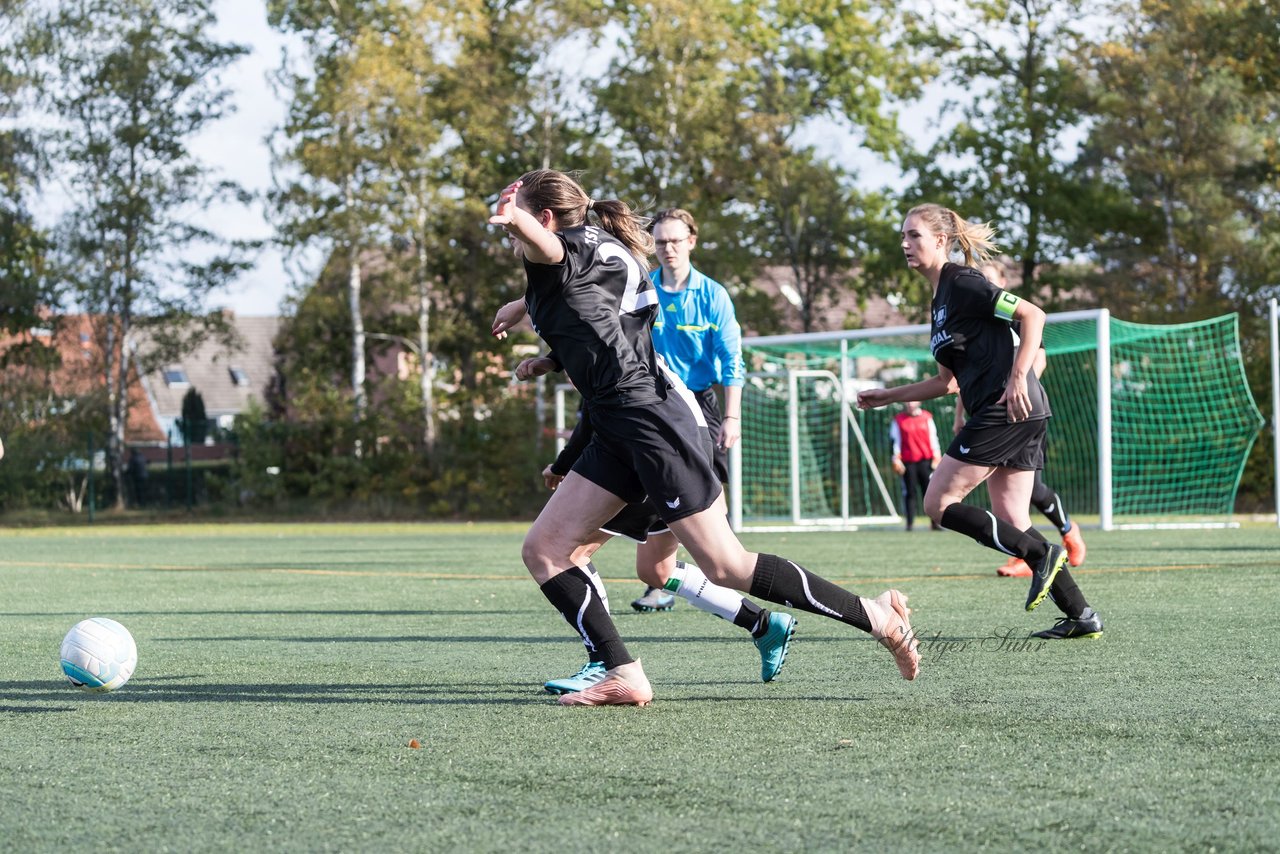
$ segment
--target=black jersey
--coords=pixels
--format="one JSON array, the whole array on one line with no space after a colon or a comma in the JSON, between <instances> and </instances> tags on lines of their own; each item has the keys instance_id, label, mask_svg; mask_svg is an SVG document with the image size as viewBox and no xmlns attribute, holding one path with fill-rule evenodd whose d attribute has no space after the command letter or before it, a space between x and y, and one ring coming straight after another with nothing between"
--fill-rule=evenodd
<instances>
[{"instance_id":1,"label":"black jersey","mask_svg":"<svg viewBox=\"0 0 1280 854\"><path fill-rule=\"evenodd\" d=\"M955 374L970 423L976 428L1008 423L1007 409L994 406L1003 393L1012 368L1017 346L1011 330L1012 313L1019 301L1017 297L997 287L972 268L946 263L931 305L931 349L935 359ZM1040 420L1051 416L1048 399L1033 369L1029 370L1026 382L1032 409L1027 420Z\"/></svg>"},{"instance_id":2,"label":"black jersey","mask_svg":"<svg viewBox=\"0 0 1280 854\"><path fill-rule=\"evenodd\" d=\"M566 254L559 265L547 265L524 262L528 278L526 304L531 322L588 405L623 405L652 403L663 398L666 382L660 379L650 329L658 302L653 284L624 244L602 229L587 225L556 232Z\"/></svg>"}]
</instances>

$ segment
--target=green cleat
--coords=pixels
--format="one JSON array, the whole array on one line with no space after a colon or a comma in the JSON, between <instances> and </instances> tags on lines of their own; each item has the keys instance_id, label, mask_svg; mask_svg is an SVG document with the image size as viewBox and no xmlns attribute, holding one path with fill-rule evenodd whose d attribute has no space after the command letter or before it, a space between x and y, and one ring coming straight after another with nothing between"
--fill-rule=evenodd
<instances>
[{"instance_id":1,"label":"green cleat","mask_svg":"<svg viewBox=\"0 0 1280 854\"><path fill-rule=\"evenodd\" d=\"M785 661L791 639L794 634L797 624L796 620L788 614L771 612L768 619L768 627L765 633L752 641L759 651L761 659L761 678L763 682L770 682L778 675Z\"/></svg>"},{"instance_id":2,"label":"green cleat","mask_svg":"<svg viewBox=\"0 0 1280 854\"><path fill-rule=\"evenodd\" d=\"M1067 560L1067 551L1061 546L1049 544L1044 557L1037 563L1032 566L1032 575L1030 588L1024 609L1029 612L1037 608L1048 595L1053 581L1066 564Z\"/></svg>"},{"instance_id":3,"label":"green cleat","mask_svg":"<svg viewBox=\"0 0 1280 854\"><path fill-rule=\"evenodd\" d=\"M1060 618L1052 628L1030 635L1036 638L1055 640L1062 639L1085 639L1100 638L1103 633L1103 624L1099 615L1091 608L1086 608L1079 618L1074 619L1067 617Z\"/></svg>"}]
</instances>

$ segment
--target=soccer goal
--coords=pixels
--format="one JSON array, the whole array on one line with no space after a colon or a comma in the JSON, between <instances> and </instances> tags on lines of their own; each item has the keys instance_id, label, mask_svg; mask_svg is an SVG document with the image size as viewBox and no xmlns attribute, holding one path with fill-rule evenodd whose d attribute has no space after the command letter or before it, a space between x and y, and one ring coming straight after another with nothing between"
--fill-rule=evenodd
<instances>
[{"instance_id":1,"label":"soccer goal","mask_svg":"<svg viewBox=\"0 0 1280 854\"><path fill-rule=\"evenodd\" d=\"M1236 315L1177 325L1136 324L1114 319L1105 309L1049 315L1044 334L1048 365L1043 378L1054 413L1049 430L1045 476L1075 514L1096 516L1103 528L1229 526L1244 464L1264 422L1245 380ZM861 412L853 405L859 388L909 383L937 370L928 348L928 326L917 326L750 338L743 340L748 380L744 388L742 440L731 455L730 512L736 530L846 529L899 522L899 481L890 468L889 424L897 407ZM955 412L953 396L924 403L936 420L943 448L948 444ZM985 489L969 500L986 503Z\"/></svg>"}]
</instances>

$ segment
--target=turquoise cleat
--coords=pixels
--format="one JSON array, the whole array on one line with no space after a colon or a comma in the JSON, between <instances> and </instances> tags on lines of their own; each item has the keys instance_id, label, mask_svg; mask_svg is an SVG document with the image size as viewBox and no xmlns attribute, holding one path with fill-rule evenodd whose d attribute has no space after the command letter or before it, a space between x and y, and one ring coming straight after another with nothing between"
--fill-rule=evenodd
<instances>
[{"instance_id":1,"label":"turquoise cleat","mask_svg":"<svg viewBox=\"0 0 1280 854\"><path fill-rule=\"evenodd\" d=\"M771 612L768 621L768 627L765 633L753 641L761 656L761 678L763 682L770 682L778 675L786 659L790 642L794 634L797 624L796 620L788 614L777 612Z\"/></svg>"},{"instance_id":2,"label":"turquoise cleat","mask_svg":"<svg viewBox=\"0 0 1280 854\"><path fill-rule=\"evenodd\" d=\"M544 685L544 689L550 693L560 695L579 692L596 684L603 680L608 672L602 662L588 662L582 669L572 676L565 678L548 681Z\"/></svg>"}]
</instances>

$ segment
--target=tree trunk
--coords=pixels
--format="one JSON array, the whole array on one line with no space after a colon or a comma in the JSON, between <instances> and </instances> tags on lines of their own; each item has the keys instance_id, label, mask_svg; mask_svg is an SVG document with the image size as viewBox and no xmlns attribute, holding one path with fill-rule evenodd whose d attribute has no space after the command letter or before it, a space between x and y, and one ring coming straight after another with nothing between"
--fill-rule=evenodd
<instances>
[{"instance_id":1,"label":"tree trunk","mask_svg":"<svg viewBox=\"0 0 1280 854\"><path fill-rule=\"evenodd\" d=\"M1022 275L1023 295L1030 299L1035 300L1038 306L1041 298L1031 289L1034 279L1039 253L1039 216L1033 205L1027 204L1029 214L1027 230L1026 249L1022 261Z\"/></svg>"},{"instance_id":2,"label":"tree trunk","mask_svg":"<svg viewBox=\"0 0 1280 854\"><path fill-rule=\"evenodd\" d=\"M1156 184L1161 194L1161 207L1166 233L1166 251L1168 255L1168 266L1171 289L1179 311L1185 311L1187 306L1187 287L1182 270L1180 246L1177 235L1174 209L1175 203L1172 190L1163 175L1157 175Z\"/></svg>"},{"instance_id":3,"label":"tree trunk","mask_svg":"<svg viewBox=\"0 0 1280 854\"><path fill-rule=\"evenodd\" d=\"M106 326L103 337L104 342L104 377L107 391L108 411L108 434L105 452L107 468L116 487L116 509L123 509L123 487L124 483L123 456L125 416L127 411L122 404L126 396L118 382L119 373L117 359L122 357L123 348L117 349L117 327L109 308L102 319ZM89 464L91 470L95 461L91 458Z\"/></svg>"},{"instance_id":4,"label":"tree trunk","mask_svg":"<svg viewBox=\"0 0 1280 854\"><path fill-rule=\"evenodd\" d=\"M130 362L128 348L128 336L131 329L130 307L126 304L121 312L119 335L119 353L115 386L117 392L113 407L112 417L115 428L110 439L112 451L109 455L112 478L116 492L114 505L117 510L124 510L126 506L125 479L126 475L125 458L127 422L130 409L129 388L128 378Z\"/></svg>"},{"instance_id":5,"label":"tree trunk","mask_svg":"<svg viewBox=\"0 0 1280 854\"><path fill-rule=\"evenodd\" d=\"M436 438L434 419L433 393L435 373L434 362L429 346L430 292L427 264L426 245L426 210L421 206L417 213L418 237L417 271L418 275L418 343L420 364L420 386L423 408L423 443L429 458L433 454ZM419 198L425 201L425 192Z\"/></svg>"},{"instance_id":6,"label":"tree trunk","mask_svg":"<svg viewBox=\"0 0 1280 854\"><path fill-rule=\"evenodd\" d=\"M352 373L351 378L356 420L363 420L367 407L365 388L366 370L365 351L366 341L361 306L361 296L362 282L359 256L360 250L358 241L354 236L355 227L352 227L353 236L348 240L349 266L348 300L352 327ZM346 202L348 214L350 217L354 209L354 193L352 180L349 176L346 183Z\"/></svg>"}]
</instances>

